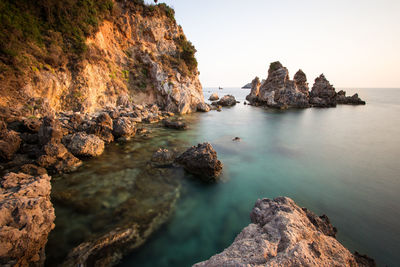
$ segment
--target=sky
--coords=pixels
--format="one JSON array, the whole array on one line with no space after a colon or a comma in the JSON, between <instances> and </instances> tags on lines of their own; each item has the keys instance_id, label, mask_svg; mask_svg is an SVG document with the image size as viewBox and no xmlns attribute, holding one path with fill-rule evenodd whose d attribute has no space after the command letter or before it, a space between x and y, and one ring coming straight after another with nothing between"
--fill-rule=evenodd
<instances>
[{"instance_id":1,"label":"sky","mask_svg":"<svg viewBox=\"0 0 400 267\"><path fill-rule=\"evenodd\" d=\"M302 69L306 74L310 85L322 72L336 88L400 88L400 0L246 0L200 0L161 0L175 9L177 23L181 24L187 37L195 46L197 50L196 57L199 64L200 77L203 87L238 87L250 82L256 75L263 79L267 76L269 62L278 61L288 68L291 79L298 69Z\"/></svg>"}]
</instances>

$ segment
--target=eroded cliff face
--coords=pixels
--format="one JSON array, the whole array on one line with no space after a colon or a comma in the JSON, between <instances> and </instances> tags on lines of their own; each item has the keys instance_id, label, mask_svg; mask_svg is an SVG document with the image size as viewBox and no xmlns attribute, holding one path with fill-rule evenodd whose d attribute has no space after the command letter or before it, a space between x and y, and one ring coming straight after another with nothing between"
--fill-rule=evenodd
<instances>
[{"instance_id":1,"label":"eroded cliff face","mask_svg":"<svg viewBox=\"0 0 400 267\"><path fill-rule=\"evenodd\" d=\"M137 9L135 4L129 1L121 2L115 1L113 8L113 15L103 21L94 35L86 39L87 50L83 58L73 62L69 61L57 69L47 65L41 68L31 67L19 82L22 86L14 88L17 92L11 93L3 92L1 97L0 106L16 108L34 116L60 111L66 111L70 110L88 112L93 112L107 105L115 106L119 96L128 96L130 101L137 104L155 103L169 111L183 114L195 111L198 104L204 102L201 84L198 77L197 62L190 65L187 59L188 48L195 51L191 43L187 41L182 29L172 16L160 11L158 5L149 10ZM10 87L12 80L1 82L6 87Z\"/></svg>"}]
</instances>

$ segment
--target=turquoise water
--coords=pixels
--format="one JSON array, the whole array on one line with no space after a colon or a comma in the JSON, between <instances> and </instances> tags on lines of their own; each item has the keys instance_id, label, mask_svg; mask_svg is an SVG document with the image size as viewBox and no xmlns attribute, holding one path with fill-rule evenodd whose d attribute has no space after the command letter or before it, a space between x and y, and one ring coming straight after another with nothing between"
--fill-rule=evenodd
<instances>
[{"instance_id":1,"label":"turquoise water","mask_svg":"<svg viewBox=\"0 0 400 267\"><path fill-rule=\"evenodd\" d=\"M183 191L172 219L141 248L125 259L120 266L187 266L206 259L227 247L244 226L249 223L249 213L257 198L267 197L290 196L300 205L308 207L318 214L326 213L339 231L338 238L349 250L365 253L376 259L379 265L396 266L400 263L400 164L400 89L361 89L358 94L367 101L367 106L341 106L331 109L311 109L280 112L266 110L241 104L220 113L214 112L200 115L199 119L185 135L194 144L205 141L211 142L224 166L224 178L226 182L212 186L202 185L189 179L183 184ZM205 89L205 98L215 91L221 94L232 93L242 102L249 90L237 89ZM230 140L237 135L243 140L237 144Z\"/></svg>"},{"instance_id":2,"label":"turquoise water","mask_svg":"<svg viewBox=\"0 0 400 267\"><path fill-rule=\"evenodd\" d=\"M400 89L359 89L360 96L367 101L367 106L340 106L330 109L314 109L277 111L242 105L248 90L230 88L222 90L205 88L205 98L215 91L221 96L229 93L235 95L241 103L231 108L226 108L221 112L198 113L183 117L191 125L188 131L177 131L161 128L157 125L146 125L151 132L149 137L138 137L126 145L112 144L101 157L89 161L77 172L53 179L52 197L56 211L56 228L52 231L46 251L48 257L47 266L58 265L69 250L80 243L117 226L136 220L148 220L158 208L165 210L164 206L177 202L171 217L142 247L122 260L120 266L188 266L207 259L230 245L238 233L250 222L249 214L256 200L263 197L290 196L300 205L308 208L319 214L326 213L339 231L338 239L352 251L356 250L375 258L381 266L397 266L400 261L400 174ZM152 154L160 147L183 150L189 146L207 141L213 145L224 165L222 182L217 184L203 184L179 169L154 169L148 164ZM242 138L241 142L231 141L236 136Z\"/></svg>"}]
</instances>

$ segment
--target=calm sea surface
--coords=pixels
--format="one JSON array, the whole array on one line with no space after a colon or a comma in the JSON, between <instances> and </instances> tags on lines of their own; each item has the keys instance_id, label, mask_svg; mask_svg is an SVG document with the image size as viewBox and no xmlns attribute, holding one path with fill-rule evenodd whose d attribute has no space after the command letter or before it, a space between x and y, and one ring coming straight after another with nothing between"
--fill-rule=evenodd
<instances>
[{"instance_id":1,"label":"calm sea surface","mask_svg":"<svg viewBox=\"0 0 400 267\"><path fill-rule=\"evenodd\" d=\"M144 165L140 165L140 160L134 161L135 156L147 162L155 150L161 146L169 148L184 147L207 141L213 145L224 165L223 182L215 185L204 185L183 172L173 172L180 184L180 196L171 219L139 249L124 259L120 266L188 266L207 259L230 245L238 233L250 222L249 214L256 200L265 197L287 196L318 214L327 214L334 226L338 227L338 240L352 251L356 250L375 258L380 266L399 266L400 258L400 89L358 89L359 96L368 102L366 106L340 106L336 108L277 111L243 105L243 101L249 90L235 88L222 89L204 89L205 99L214 91L220 95L233 94L241 103L231 108L226 108L221 112L188 115L183 118L191 123L188 131L153 130L154 137L147 141L133 142L123 147L112 146L102 157L86 163L86 169L70 175L70 179L78 177L73 186L80 186L91 181L98 187L111 187L109 183L97 182L108 179L100 172L91 171L99 168L116 170L122 178L120 183L128 183L130 175L135 176ZM78 215L71 217L71 212L56 205L57 225L52 238L58 238L70 225L65 222L75 217L83 225L91 223ZM67 185L61 179L53 181L53 190L61 192ZM157 199L159 194L150 192L147 197ZM231 142L235 136L242 138L242 142ZM354 90L348 89L348 94L353 94ZM121 155L130 156L125 161Z\"/></svg>"}]
</instances>

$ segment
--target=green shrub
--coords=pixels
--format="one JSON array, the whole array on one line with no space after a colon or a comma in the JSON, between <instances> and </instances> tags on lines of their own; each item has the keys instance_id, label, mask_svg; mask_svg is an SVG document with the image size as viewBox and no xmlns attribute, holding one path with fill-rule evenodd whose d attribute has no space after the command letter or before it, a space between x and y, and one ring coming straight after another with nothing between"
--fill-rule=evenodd
<instances>
[{"instance_id":1,"label":"green shrub","mask_svg":"<svg viewBox=\"0 0 400 267\"><path fill-rule=\"evenodd\" d=\"M175 44L178 50L178 58L184 61L188 69L191 73L194 73L197 69L198 63L195 57L195 54L197 51L191 42L187 40L185 36L184 35L180 35L180 36L174 39Z\"/></svg>"}]
</instances>

